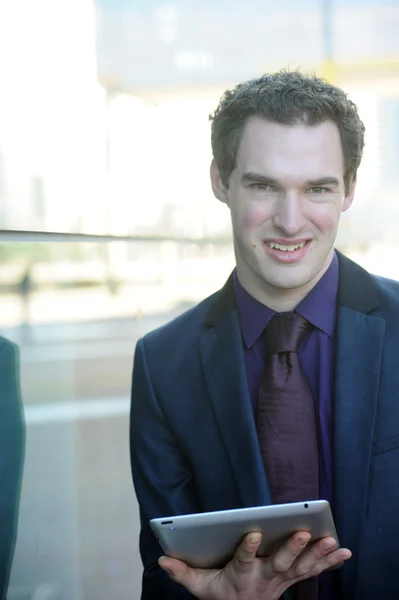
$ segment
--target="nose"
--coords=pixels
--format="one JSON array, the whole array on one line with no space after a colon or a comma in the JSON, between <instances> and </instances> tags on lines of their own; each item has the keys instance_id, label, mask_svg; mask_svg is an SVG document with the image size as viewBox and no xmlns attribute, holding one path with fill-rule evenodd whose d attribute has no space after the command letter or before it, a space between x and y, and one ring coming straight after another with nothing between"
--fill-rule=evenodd
<instances>
[{"instance_id":1,"label":"nose","mask_svg":"<svg viewBox=\"0 0 399 600\"><path fill-rule=\"evenodd\" d=\"M273 218L273 225L288 236L292 236L296 235L303 230L307 222L306 216L304 210L302 199L299 194L291 193L287 193L280 197L277 204L276 211Z\"/></svg>"}]
</instances>

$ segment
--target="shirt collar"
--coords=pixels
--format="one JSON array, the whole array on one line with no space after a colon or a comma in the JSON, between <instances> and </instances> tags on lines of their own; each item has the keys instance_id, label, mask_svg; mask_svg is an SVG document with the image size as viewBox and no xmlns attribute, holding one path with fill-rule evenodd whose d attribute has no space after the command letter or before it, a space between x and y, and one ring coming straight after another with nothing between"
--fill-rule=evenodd
<instances>
[{"instance_id":1,"label":"shirt collar","mask_svg":"<svg viewBox=\"0 0 399 600\"><path fill-rule=\"evenodd\" d=\"M333 259L327 271L316 285L294 310L300 314L310 322L315 327L321 330L331 338L334 333L335 328L339 273L338 257L334 251ZM258 301L243 288L239 281L235 270L233 276L234 291L239 318L241 332L245 343L249 349L257 340L276 312Z\"/></svg>"}]
</instances>

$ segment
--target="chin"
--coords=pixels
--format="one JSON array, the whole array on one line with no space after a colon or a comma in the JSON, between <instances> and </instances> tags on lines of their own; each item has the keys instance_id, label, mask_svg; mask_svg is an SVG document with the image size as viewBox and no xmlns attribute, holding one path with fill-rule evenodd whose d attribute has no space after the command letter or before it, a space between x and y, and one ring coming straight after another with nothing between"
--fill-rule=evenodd
<instances>
[{"instance_id":1,"label":"chin","mask_svg":"<svg viewBox=\"0 0 399 600\"><path fill-rule=\"evenodd\" d=\"M278 280L270 281L264 281L273 287L277 289L286 290L290 290L299 289L308 285L311 281L307 280L301 279L303 280L293 280L289 281L285 280L284 281Z\"/></svg>"},{"instance_id":2,"label":"chin","mask_svg":"<svg viewBox=\"0 0 399 600\"><path fill-rule=\"evenodd\" d=\"M269 272L262 275L262 278L265 283L275 288L285 290L294 289L298 289L307 286L313 280L314 276L313 274L305 273L296 273L292 272L290 273L286 271L274 277L270 275L270 269Z\"/></svg>"}]
</instances>

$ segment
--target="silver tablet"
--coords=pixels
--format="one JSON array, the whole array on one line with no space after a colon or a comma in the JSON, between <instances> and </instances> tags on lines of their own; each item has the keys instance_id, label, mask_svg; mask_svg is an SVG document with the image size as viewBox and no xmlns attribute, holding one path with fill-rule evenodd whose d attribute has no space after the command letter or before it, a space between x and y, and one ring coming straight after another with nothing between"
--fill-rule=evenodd
<instances>
[{"instance_id":1,"label":"silver tablet","mask_svg":"<svg viewBox=\"0 0 399 600\"><path fill-rule=\"evenodd\" d=\"M329 504L326 500L292 503L185 515L152 519L149 524L166 555L182 560L190 566L203 568L224 566L233 555L236 548L244 536L248 533L256 531L262 532L263 538L258 552L259 556L269 556L277 549L296 531L307 531L311 533L312 541L328 536L334 537L339 548L339 544Z\"/></svg>"}]
</instances>

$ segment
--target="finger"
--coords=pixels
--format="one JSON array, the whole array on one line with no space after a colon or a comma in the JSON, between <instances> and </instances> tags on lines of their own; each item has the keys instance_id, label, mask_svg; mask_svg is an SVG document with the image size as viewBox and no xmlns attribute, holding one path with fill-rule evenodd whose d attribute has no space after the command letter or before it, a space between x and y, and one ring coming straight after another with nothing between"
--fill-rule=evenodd
<instances>
[{"instance_id":1,"label":"finger","mask_svg":"<svg viewBox=\"0 0 399 600\"><path fill-rule=\"evenodd\" d=\"M350 551L346 549L342 549L336 550L336 541L331 537L326 537L310 546L303 555L299 557L293 567L296 576L302 576L307 574L310 572L321 571L336 565L343 561L348 559L351 555Z\"/></svg>"},{"instance_id":2,"label":"finger","mask_svg":"<svg viewBox=\"0 0 399 600\"><path fill-rule=\"evenodd\" d=\"M303 552L311 538L310 532L303 531L295 533L274 555L272 555L266 563L266 570L270 572L273 575L279 575L289 570L292 566L299 555Z\"/></svg>"},{"instance_id":3,"label":"finger","mask_svg":"<svg viewBox=\"0 0 399 600\"><path fill-rule=\"evenodd\" d=\"M253 565L262 537L261 533L257 532L253 532L245 536L235 552L231 565L233 570L238 574L250 571Z\"/></svg>"},{"instance_id":4,"label":"finger","mask_svg":"<svg viewBox=\"0 0 399 600\"><path fill-rule=\"evenodd\" d=\"M302 556L298 558L294 566L296 574L300 576L307 574L316 564L319 561L325 556L336 549L336 543L333 537L326 537L313 544L304 552Z\"/></svg>"},{"instance_id":5,"label":"finger","mask_svg":"<svg viewBox=\"0 0 399 600\"><path fill-rule=\"evenodd\" d=\"M343 562L351 558L352 554L350 550L344 548L332 552L328 554L320 560L318 562L312 570L311 576L318 575L324 571L328 569L336 567L341 566Z\"/></svg>"}]
</instances>

